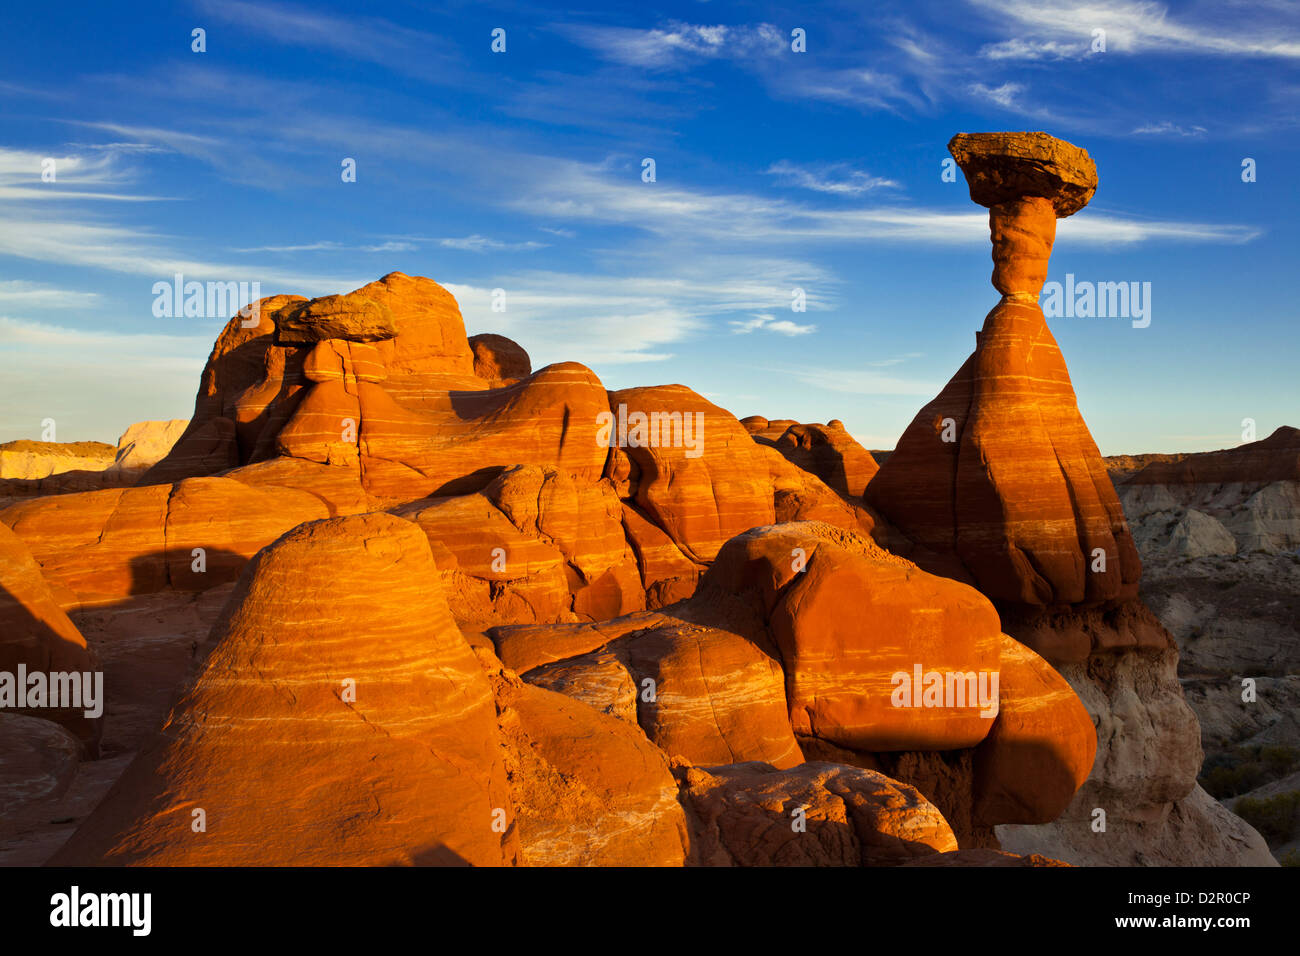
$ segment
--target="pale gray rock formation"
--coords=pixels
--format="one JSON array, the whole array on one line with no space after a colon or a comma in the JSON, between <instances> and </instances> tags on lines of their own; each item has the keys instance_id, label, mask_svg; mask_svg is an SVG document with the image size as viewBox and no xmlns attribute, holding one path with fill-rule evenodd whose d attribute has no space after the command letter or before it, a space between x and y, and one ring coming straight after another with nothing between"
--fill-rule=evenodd
<instances>
[{"instance_id":1,"label":"pale gray rock formation","mask_svg":"<svg viewBox=\"0 0 1300 956\"><path fill-rule=\"evenodd\" d=\"M1244 700L1243 676L1184 681L1185 697L1200 719L1203 746L1208 753L1241 746L1293 746L1300 738L1300 674L1279 678L1254 677L1254 700Z\"/></svg>"},{"instance_id":2,"label":"pale gray rock formation","mask_svg":"<svg viewBox=\"0 0 1300 956\"><path fill-rule=\"evenodd\" d=\"M166 456L189 424L188 419L135 422L119 437L115 460L106 471L111 475L120 476L124 479L140 477L147 470Z\"/></svg>"},{"instance_id":3,"label":"pale gray rock formation","mask_svg":"<svg viewBox=\"0 0 1300 956\"><path fill-rule=\"evenodd\" d=\"M1262 552L1272 554L1300 550L1300 481L1285 480L1270 482L1234 482L1215 484L1126 484L1118 490L1134 539L1144 557L1197 558L1221 554Z\"/></svg>"},{"instance_id":4,"label":"pale gray rock formation","mask_svg":"<svg viewBox=\"0 0 1300 956\"><path fill-rule=\"evenodd\" d=\"M1094 832L1089 825L1068 827L1056 823L1043 827L1000 826L995 829L1003 849L1015 853L1038 853L1081 866L1278 866L1263 839L1255 830L1196 785L1185 797L1175 802L1150 808L1147 815L1132 814L1117 818L1107 817L1106 832Z\"/></svg>"},{"instance_id":5,"label":"pale gray rock formation","mask_svg":"<svg viewBox=\"0 0 1300 956\"><path fill-rule=\"evenodd\" d=\"M1185 699L1177 675L1177 654L1173 649L1158 653L1136 653L1092 658L1088 663L1059 665L1057 669L1076 691L1097 727L1098 749L1091 774L1065 812L1050 824L1035 826L999 826L995 832L1004 849L1017 853L1039 853L1079 865L1161 865L1212 866L1263 865L1259 850L1267 857L1267 847L1249 826L1220 807L1212 798L1199 796L1196 778L1203 759L1197 718ZM1102 818L1098 811L1104 811L1105 831L1094 830Z\"/></svg>"}]
</instances>

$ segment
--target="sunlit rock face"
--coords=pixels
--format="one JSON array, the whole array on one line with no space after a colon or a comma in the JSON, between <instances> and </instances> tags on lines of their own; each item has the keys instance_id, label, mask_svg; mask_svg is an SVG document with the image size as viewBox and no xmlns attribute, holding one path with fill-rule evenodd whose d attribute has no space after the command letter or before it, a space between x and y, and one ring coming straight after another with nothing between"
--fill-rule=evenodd
<instances>
[{"instance_id":1,"label":"sunlit rock face","mask_svg":"<svg viewBox=\"0 0 1300 956\"><path fill-rule=\"evenodd\" d=\"M993 284L1003 295L976 336L976 350L941 393L918 414L867 489L867 500L909 536L933 551L956 555L984 593L999 603L1032 608L1099 606L1136 597L1141 565L1104 463L1080 415L1064 359L1036 301L1046 274L1057 218L1084 207L1097 185L1095 168L1085 152L1044 134L961 134L949 146L967 174L973 200L989 207L994 263ZM1051 657L1061 657L1056 648L1040 648Z\"/></svg>"},{"instance_id":2,"label":"sunlit rock face","mask_svg":"<svg viewBox=\"0 0 1300 956\"><path fill-rule=\"evenodd\" d=\"M1036 300L1045 280L1057 220L1085 207L1098 186L1095 166L1085 151L1042 133L958 134L948 147L966 175L972 200L989 208L994 266L991 282L1002 295L976 335L976 349L941 393L918 414L865 492L868 504L937 559L919 561L942 573L965 574L998 608L1006 632L1053 663L1074 687L1097 728L1097 753L1091 776L1064 814L1048 828L1000 828L998 833L1021 853L1039 849L1082 863L1167 862L1234 863L1254 857L1232 839L1192 861L1183 832L1204 812L1194 795L1201 754L1198 724L1178 685L1174 641L1137 596L1142 562L1105 464L1080 414L1064 359ZM1089 840L1098 808L1106 811L1117 837ZM983 807L1003 802L992 793L984 793ZM1210 829L1236 826L1216 817Z\"/></svg>"},{"instance_id":3,"label":"sunlit rock face","mask_svg":"<svg viewBox=\"0 0 1300 956\"><path fill-rule=\"evenodd\" d=\"M136 706L124 752L139 751L108 797L82 823L54 862L119 864L840 865L1043 865L1053 861L997 853L994 827L1075 826L1076 796L1160 808L1182 799L1193 756L1164 633L1135 598L1140 567L1104 466L1078 413L1064 362L1036 305L1058 218L1083 208L1096 184L1087 154L1040 133L954 139L953 150L989 211L999 303L987 320L973 356L881 467L837 422L745 421L680 384L608 390L591 369L565 362L535 370L522 346L496 334L467 336L455 299L432 280L395 273L341 296L273 296L229 321L204 369L192 419L173 448L132 487L38 498L0 510L0 531L26 550L13 565L21 609L51 626L63 643L22 641L22 651L87 655L95 640L120 655L137 614L151 614L146 640L124 660L150 663L148 640L170 649L179 692L169 711ZM157 671L120 667L129 692ZM85 642L63 624L63 607L89 628Z\"/></svg>"}]
</instances>

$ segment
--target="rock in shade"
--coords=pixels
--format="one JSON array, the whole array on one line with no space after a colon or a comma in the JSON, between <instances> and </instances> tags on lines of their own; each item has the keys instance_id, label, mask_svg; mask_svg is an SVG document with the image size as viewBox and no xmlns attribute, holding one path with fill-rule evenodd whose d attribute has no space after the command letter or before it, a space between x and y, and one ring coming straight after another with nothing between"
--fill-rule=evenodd
<instances>
[{"instance_id":1,"label":"rock in shade","mask_svg":"<svg viewBox=\"0 0 1300 956\"><path fill-rule=\"evenodd\" d=\"M852 438L839 422L835 421L831 425L805 424L791 425L773 444L791 463L818 477L839 494L852 498L860 497L878 469L872 455Z\"/></svg>"},{"instance_id":2,"label":"rock in shade","mask_svg":"<svg viewBox=\"0 0 1300 956\"><path fill-rule=\"evenodd\" d=\"M5 711L0 713L0 838L7 836L5 824L14 819L21 811L56 799L67 789L76 773L82 749L81 743L67 730L52 721Z\"/></svg>"},{"instance_id":3,"label":"rock in shade","mask_svg":"<svg viewBox=\"0 0 1300 956\"><path fill-rule=\"evenodd\" d=\"M1097 747L1096 731L1088 713L1067 681L1039 656L1009 636L1003 635L999 667L999 713L986 738L974 749L974 820L978 825L1047 823L1055 819L1068 805L1092 769Z\"/></svg>"},{"instance_id":4,"label":"rock in shade","mask_svg":"<svg viewBox=\"0 0 1300 956\"><path fill-rule=\"evenodd\" d=\"M16 683L21 665L29 676L34 673L51 674L93 674L97 669L95 658L82 635L55 599L31 553L22 540L5 525L0 524L0 670ZM95 756L102 733L102 716L90 718L85 716L86 707L42 707L16 711L57 722L70 730ZM4 713L14 713L7 706ZM16 728L30 725L12 724ZM97 702L102 709L104 700Z\"/></svg>"}]
</instances>

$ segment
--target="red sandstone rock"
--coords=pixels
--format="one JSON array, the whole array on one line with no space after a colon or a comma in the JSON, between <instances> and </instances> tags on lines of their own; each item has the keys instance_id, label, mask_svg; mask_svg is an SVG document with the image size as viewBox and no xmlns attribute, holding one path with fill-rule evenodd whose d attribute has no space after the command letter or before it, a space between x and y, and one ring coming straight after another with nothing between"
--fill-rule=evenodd
<instances>
[{"instance_id":1,"label":"red sandstone rock","mask_svg":"<svg viewBox=\"0 0 1300 956\"><path fill-rule=\"evenodd\" d=\"M289 529L305 520L327 517L330 512L318 498L308 492L271 485L255 487L226 477L191 479L180 483L65 495L22 502L0 512L0 520L27 542L48 580L71 593L80 604L98 604L167 587L200 591L234 579L249 557Z\"/></svg>"},{"instance_id":2,"label":"red sandstone rock","mask_svg":"<svg viewBox=\"0 0 1300 956\"><path fill-rule=\"evenodd\" d=\"M644 593L634 553L623 535L622 507L608 482L586 482L552 468L519 466L507 470L477 494L412 502L394 511L417 522L428 536L443 569L443 582L457 619L483 626L506 622L545 622L606 619L644 607Z\"/></svg>"},{"instance_id":3,"label":"red sandstone rock","mask_svg":"<svg viewBox=\"0 0 1300 956\"><path fill-rule=\"evenodd\" d=\"M1062 355L1035 300L1045 275L1057 215L1067 215L1084 205L1095 187L1095 173L1085 153L1042 134L985 134L955 138L950 148L967 173L975 200L989 205L995 264L994 283L1005 296L987 317L973 354L938 396L918 414L868 488L866 500L915 542L934 552L955 554L989 598L1022 606L1093 605L1135 598L1141 565L1105 465L1081 417Z\"/></svg>"},{"instance_id":4,"label":"red sandstone rock","mask_svg":"<svg viewBox=\"0 0 1300 956\"><path fill-rule=\"evenodd\" d=\"M491 686L432 581L436 572L426 538L415 525L388 515L364 515L302 525L262 552L248 568L210 637L211 651L174 709L159 739L137 758L111 793L55 858L59 864L126 863L157 865L362 865L410 861L449 852L478 866L511 863L519 853ZM195 832L193 809L206 814L206 832Z\"/></svg>"},{"instance_id":5,"label":"red sandstone rock","mask_svg":"<svg viewBox=\"0 0 1300 956\"><path fill-rule=\"evenodd\" d=\"M235 316L219 338L206 367L192 422L172 453L144 477L153 484L262 462L281 456L356 470L367 495L381 502L408 501L429 495L471 492L485 486L501 469L520 463L552 466L582 478L600 477L608 451L595 441L597 414L608 410L604 388L590 371L574 363L553 366L525 377L508 388L492 388L474 372L474 360L454 298L431 280L393 273L352 293L310 301L284 295L262 300L257 325L246 329L242 316Z\"/></svg>"},{"instance_id":6,"label":"red sandstone rock","mask_svg":"<svg viewBox=\"0 0 1300 956\"><path fill-rule=\"evenodd\" d=\"M499 335L466 340L454 299L432 281L395 274L343 296L265 299L255 328L233 319L215 346L185 438L146 478L169 483L12 507L0 519L30 539L51 580L79 601L107 601L142 590L199 588L233 578L257 549L213 634L214 645L164 730L59 858L64 862L435 862L669 865L694 862L892 863L956 846L946 821L914 790L865 767L888 764L914 776L960 813L963 833L995 823L1045 816L1076 783L1085 748L1076 702L1042 661L1005 648L994 608L971 587L931 575L859 535L946 561L952 541L911 541L855 500L876 464L836 423L814 426L736 418L680 385L607 393L591 371L570 362L531 373L526 353ZM1022 297L1046 263L1048 198L999 201L991 214L998 282ZM894 675L923 671L1011 671L1004 722L969 708L893 707ZM810 830L793 843L769 837L773 807L806 799ZM667 757L715 768L680 779L701 843L691 847ZM602 422L644 413L657 434L602 436ZM802 743L849 763L855 767L804 764ZM210 812L207 834L192 833L184 813L197 804ZM1061 750L1030 760L1024 749L1048 736ZM196 546L209 551L205 578L194 573L188 557ZM330 690L355 671L357 702ZM264 848L253 838L273 817L281 829ZM925 762L939 751L955 756L951 773Z\"/></svg>"},{"instance_id":7,"label":"red sandstone rock","mask_svg":"<svg viewBox=\"0 0 1300 956\"><path fill-rule=\"evenodd\" d=\"M477 376L491 383L494 387L512 384L529 376L532 372L531 361L527 352L519 344L504 336L491 333L482 333L470 337L468 341L474 356L474 371Z\"/></svg>"},{"instance_id":8,"label":"red sandstone rock","mask_svg":"<svg viewBox=\"0 0 1300 956\"><path fill-rule=\"evenodd\" d=\"M364 293L359 291L346 295L331 295L311 300L284 312L277 323L277 337L282 344L319 342L333 339L340 339L355 342L376 342L394 338L397 333L392 312L383 304L365 297Z\"/></svg>"},{"instance_id":9,"label":"red sandstone rock","mask_svg":"<svg viewBox=\"0 0 1300 956\"><path fill-rule=\"evenodd\" d=\"M97 670L95 659L81 634L56 601L30 552L22 540L5 525L0 524L0 672L7 672L16 683L20 664L28 674L39 672L48 675L58 673L88 673ZM8 703L4 712L25 713L62 724L95 754L102 731L102 717L86 718L84 708L54 708L46 707L18 710Z\"/></svg>"},{"instance_id":10,"label":"red sandstone rock","mask_svg":"<svg viewBox=\"0 0 1300 956\"><path fill-rule=\"evenodd\" d=\"M1001 628L993 606L973 588L926 573L859 536L821 523L801 523L754 530L729 542L701 584L701 602L716 588L749 595L749 601L767 607L767 616L784 665L791 722L796 733L818 737L847 748L868 751L950 749L974 746L988 734L994 715L972 701L960 706L921 707L920 688L907 707L896 704L897 674L913 682L914 672L996 672Z\"/></svg>"},{"instance_id":11,"label":"red sandstone rock","mask_svg":"<svg viewBox=\"0 0 1300 956\"><path fill-rule=\"evenodd\" d=\"M323 504L331 517L362 513L376 509L380 504L369 497L362 484L361 475L357 468L344 465L330 465L290 458L282 457L230 470L221 475L254 488L266 487L292 489L310 494Z\"/></svg>"},{"instance_id":12,"label":"red sandstone rock","mask_svg":"<svg viewBox=\"0 0 1300 956\"><path fill-rule=\"evenodd\" d=\"M473 374L473 360L454 298L431 280L393 273L346 296L327 296L310 302L298 296L273 296L260 301L256 325L244 328L245 318L236 314L219 337L205 368L191 424L171 454L146 475L143 482L155 483L204 474L273 457L280 431L291 424L298 407L314 384L334 384L360 392L382 380L384 399L377 399L373 412L382 425L388 401L411 413L451 411L450 389L481 389L484 383ZM319 417L343 410L328 389L295 429L312 432L312 414L317 415L315 432L344 439L346 413L333 423ZM346 371L325 356L327 351L347 353ZM362 422L356 418L351 429L360 430Z\"/></svg>"},{"instance_id":13,"label":"red sandstone rock","mask_svg":"<svg viewBox=\"0 0 1300 956\"><path fill-rule=\"evenodd\" d=\"M711 561L725 540L751 527L771 523L775 517L767 467L748 433L733 416L681 385L619 390L609 394L609 407L617 418L622 407L630 424L626 447L620 448L630 461L636 477L630 492L638 508L667 533L691 562ZM646 417L647 431L639 438L632 429L638 414Z\"/></svg>"},{"instance_id":14,"label":"red sandstone rock","mask_svg":"<svg viewBox=\"0 0 1300 956\"><path fill-rule=\"evenodd\" d=\"M1046 823L1055 819L1067 806L1092 769L1097 747L1096 730L1085 708L1067 682L1044 659L1014 639L1003 634L999 665L999 712L987 736L975 749L974 820L977 824Z\"/></svg>"},{"instance_id":15,"label":"red sandstone rock","mask_svg":"<svg viewBox=\"0 0 1300 956\"><path fill-rule=\"evenodd\" d=\"M741 424L754 438L758 443L772 445L783 435L788 428L798 425L800 423L787 419L769 420L760 416L751 416L741 419Z\"/></svg>"},{"instance_id":16,"label":"red sandstone rock","mask_svg":"<svg viewBox=\"0 0 1300 956\"><path fill-rule=\"evenodd\" d=\"M665 756L633 726L599 713L579 701L527 684L498 668L490 672L506 748L523 866L680 866L684 862L688 841L685 814L677 798L677 786Z\"/></svg>"},{"instance_id":17,"label":"red sandstone rock","mask_svg":"<svg viewBox=\"0 0 1300 956\"><path fill-rule=\"evenodd\" d=\"M1224 450L1178 456L1176 460L1151 462L1128 478L1128 484L1216 484L1234 482L1300 481L1300 429L1282 425L1265 439Z\"/></svg>"},{"instance_id":18,"label":"red sandstone rock","mask_svg":"<svg viewBox=\"0 0 1300 956\"><path fill-rule=\"evenodd\" d=\"M14 530L31 550L47 579L83 603L112 600L128 594L157 590L165 585L166 564L164 556L167 503L171 490L170 486L152 486L144 488L107 490L43 498L11 506L0 513L0 522Z\"/></svg>"},{"instance_id":19,"label":"red sandstone rock","mask_svg":"<svg viewBox=\"0 0 1300 956\"><path fill-rule=\"evenodd\" d=\"M907 554L938 573L968 577L998 605L1004 630L1058 666L1096 724L1099 750L1090 776L1052 825L1012 827L1007 836L1018 850L1044 848L1086 860L1185 859L1185 850L1161 844L1179 831L1215 826L1205 819L1168 826L1151 824L1201 813L1192 797L1200 756L1196 724L1174 679L1172 639L1136 597L1142 568L1105 466L1079 414L1063 358L1036 303L1054 236L1055 218L1081 209L1095 189L1095 171L1085 153L1042 134L986 134L956 137L949 147L966 173L974 201L989 206L995 285L1004 295L977 335L975 352L934 401L921 411L867 488L867 504L918 546ZM1041 820L1057 812L1063 793L1075 784L1088 746L1081 729L1064 735L1059 753L1032 745L1005 750L1001 771L990 773L989 756L1000 746L996 736L979 759L975 821L1017 815ZM1043 757L1055 767L1019 797L992 780L1011 780L1027 769L1029 757ZM1110 825L1130 838L1103 842L1085 840L1097 806L1108 808ZM1071 709L1063 698L1055 713L1038 714L1028 740ZM1180 463L1153 465L1152 479L1195 470Z\"/></svg>"},{"instance_id":20,"label":"red sandstone rock","mask_svg":"<svg viewBox=\"0 0 1300 956\"><path fill-rule=\"evenodd\" d=\"M855 498L860 496L878 469L872 456L848 434L841 424L839 428L815 424L796 424L789 427L776 441L774 447L792 463L818 477L839 494Z\"/></svg>"},{"instance_id":21,"label":"red sandstone rock","mask_svg":"<svg viewBox=\"0 0 1300 956\"><path fill-rule=\"evenodd\" d=\"M802 759L790 731L858 752L953 750L979 745L998 723L998 685L992 682L1004 664L1010 669L1012 713L1003 724L1002 745L988 748L990 754L1018 756L1021 739L1051 734L1063 747L1059 769L1052 752L1019 765L1028 790L1046 780L1045 806L1055 799L1062 779L1082 780L1091 765L1091 724L1064 682L1048 668L1025 678L1027 652L1015 645L1009 652L994 608L975 589L926 573L854 533L812 522L751 530L724 546L693 598L657 613L645 612L594 624L493 628L489 633L503 661L530 681L581 700L602 711L636 721L665 752L695 762L758 760L789 767ZM947 673L962 675L952 701L943 695L927 704L921 688L898 705L899 673L913 683L918 666L924 675ZM1045 696L1042 710L1033 709L1025 682ZM644 696L648 678L655 699Z\"/></svg>"},{"instance_id":22,"label":"red sandstone rock","mask_svg":"<svg viewBox=\"0 0 1300 956\"><path fill-rule=\"evenodd\" d=\"M640 613L595 625L495 628L489 632L507 666L517 669L528 681L583 701L597 709L638 723L652 742L669 755L704 763L762 760L784 768L804 759L790 729L781 668L751 620L705 623L666 613Z\"/></svg>"},{"instance_id":23,"label":"red sandstone rock","mask_svg":"<svg viewBox=\"0 0 1300 956\"><path fill-rule=\"evenodd\" d=\"M695 859L703 866L888 866L957 849L957 842L940 812L913 788L873 771L821 763L807 763L782 771L760 763L741 763L737 765L702 769L683 765L678 771L696 822Z\"/></svg>"},{"instance_id":24,"label":"red sandstone rock","mask_svg":"<svg viewBox=\"0 0 1300 956\"><path fill-rule=\"evenodd\" d=\"M989 207L1027 197L1041 197L1051 201L1056 216L1064 218L1085 207L1097 189L1097 175L1095 165L1085 150L1042 132L997 132L993 133L957 134L949 141L948 148L966 175L972 201Z\"/></svg>"},{"instance_id":25,"label":"red sandstone rock","mask_svg":"<svg viewBox=\"0 0 1300 956\"><path fill-rule=\"evenodd\" d=\"M688 597L693 593L702 567L688 559L666 533L642 515L634 506L623 503L623 524L626 537L636 556L646 597L646 606L652 609L666 606Z\"/></svg>"}]
</instances>

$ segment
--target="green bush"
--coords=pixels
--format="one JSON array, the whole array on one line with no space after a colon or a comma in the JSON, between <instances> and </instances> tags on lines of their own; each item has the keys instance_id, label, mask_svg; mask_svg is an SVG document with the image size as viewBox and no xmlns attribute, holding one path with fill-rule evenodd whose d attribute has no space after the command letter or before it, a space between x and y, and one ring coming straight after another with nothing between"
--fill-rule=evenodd
<instances>
[{"instance_id":1,"label":"green bush","mask_svg":"<svg viewBox=\"0 0 1300 956\"><path fill-rule=\"evenodd\" d=\"M1271 847L1289 842L1300 823L1300 792L1293 791L1264 798L1244 797L1235 803L1234 812L1257 830Z\"/></svg>"},{"instance_id":2,"label":"green bush","mask_svg":"<svg viewBox=\"0 0 1300 956\"><path fill-rule=\"evenodd\" d=\"M1246 763L1235 766L1219 766L1203 773L1200 781L1203 788L1217 799L1223 799L1247 792L1269 781L1263 770L1257 763Z\"/></svg>"},{"instance_id":3,"label":"green bush","mask_svg":"<svg viewBox=\"0 0 1300 956\"><path fill-rule=\"evenodd\" d=\"M1277 778L1287 775L1300 763L1300 752L1294 748L1283 746L1261 747L1259 754L1259 758L1270 774Z\"/></svg>"},{"instance_id":4,"label":"green bush","mask_svg":"<svg viewBox=\"0 0 1300 956\"><path fill-rule=\"evenodd\" d=\"M1282 746L1245 746L1229 752L1215 754L1205 761L1199 779L1201 786L1216 799L1224 799L1246 793L1262 785L1282 778L1300 766L1300 749Z\"/></svg>"}]
</instances>

